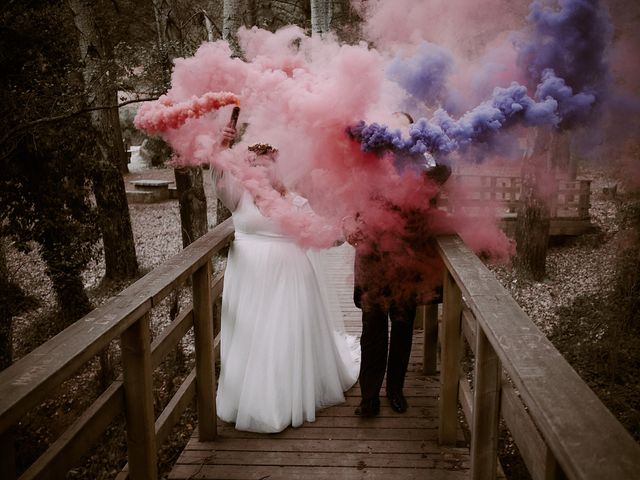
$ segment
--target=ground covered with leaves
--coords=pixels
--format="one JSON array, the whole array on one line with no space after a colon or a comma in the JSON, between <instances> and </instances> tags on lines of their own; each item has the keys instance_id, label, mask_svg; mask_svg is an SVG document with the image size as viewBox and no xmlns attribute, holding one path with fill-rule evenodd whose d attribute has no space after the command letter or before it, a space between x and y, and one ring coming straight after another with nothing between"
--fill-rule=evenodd
<instances>
[{"instance_id":1,"label":"ground covered with leaves","mask_svg":"<svg viewBox=\"0 0 640 480\"><path fill-rule=\"evenodd\" d=\"M524 279L508 266L492 267L497 277L541 330L547 335L569 362L636 439L640 439L640 337L622 316L616 271L625 263L624 253L629 251L619 213L625 203L624 194L615 197L602 193L614 183L601 170L589 173L593 177L591 215L594 231L580 237L553 241L547 259L547 277L542 283ZM99 363L97 359L63 385L40 407L27 416L18 428L19 464L29 464L99 394L104 383L99 374ZM8 261L15 280L38 301L32 309L14 319L15 357L20 357L56 333L56 313L53 309L54 295L36 249L27 255L10 249ZM176 200L153 204L131 204L130 209L138 258L142 271L146 273L182 249L178 208ZM76 468L69 473L68 478L99 479L112 478L123 467L126 457L124 424L122 419L111 427L98 447ZM157 413L175 391L193 363L188 340L156 371L154 381ZM193 411L189 409L160 453L160 475L165 476L191 434L196 420ZM126 286L101 284L104 266L99 259L91 264L83 276L93 303L96 307ZM502 463L511 479L527 478L515 456L515 448L506 435L502 445ZM168 300L153 310L152 332L157 335L168 322L170 304ZM173 179L172 170L158 169L129 175L127 181L139 178ZM112 362L117 365L118 345L111 345ZM214 202L209 195L210 226L213 222ZM186 290L180 297L181 306L190 301ZM206 174L207 194L212 194ZM119 375L116 366L112 375Z\"/></svg>"}]
</instances>

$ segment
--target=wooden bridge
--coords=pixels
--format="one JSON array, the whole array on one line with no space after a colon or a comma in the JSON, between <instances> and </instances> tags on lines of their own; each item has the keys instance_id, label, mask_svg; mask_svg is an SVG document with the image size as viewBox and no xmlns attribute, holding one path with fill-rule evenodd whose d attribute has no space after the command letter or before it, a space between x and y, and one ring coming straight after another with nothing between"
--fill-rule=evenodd
<instances>
[{"instance_id":1,"label":"wooden bridge","mask_svg":"<svg viewBox=\"0 0 640 480\"><path fill-rule=\"evenodd\" d=\"M17 423L116 338L120 339L123 374L18 478L63 478L120 414L125 414L129 462L117 478L157 479L157 451L186 407L196 399L199 427L169 476L176 478L355 478L492 479L500 474L497 458L498 425L501 419L509 429L533 479L635 479L640 471L640 448L474 254L456 237L439 238L439 251L446 265L441 321L432 306L424 316L424 328L416 331L407 388L410 410L401 416L384 407L377 419L362 419L352 416L359 394L357 385L348 393L346 403L320 412L316 422L275 435L244 434L216 421L214 361L219 338L214 336L215 301L222 291L222 275L212 278L211 259L234 235L229 220L71 326L0 373L0 466L4 479L16 478L12 430ZM196 366L157 418L154 414L152 372L190 329L194 332ZM150 341L149 314L155 305L191 278L194 305L180 314L156 339ZM349 330L358 333L358 311L350 305L351 287L344 265L350 265L348 246L334 251L332 277L340 288ZM472 356L473 373L461 372L465 341ZM468 445L461 432L459 411L463 412L470 430Z\"/></svg>"},{"instance_id":2,"label":"wooden bridge","mask_svg":"<svg viewBox=\"0 0 640 480\"><path fill-rule=\"evenodd\" d=\"M295 429L290 428L279 434L263 435L236 431L231 425L218 421L218 437L212 442L202 442L195 433L168 478L241 479L279 478L302 479L354 479L365 478L378 479L399 478L459 479L468 478L469 456L461 429L457 431L457 443L462 448L440 446L438 442L437 403L439 388L437 376L426 376L422 366L431 364L431 373L435 373L435 356L423 360L424 344L423 330L416 330L405 390L410 407L403 416L393 412L383 399L380 416L374 419L361 419L353 414L360 400L360 389L358 384L347 393L345 403L318 412L316 421ZM330 251L328 267L331 281L337 285L347 333L361 336L361 312L353 305L353 285L352 281L353 249L346 245Z\"/></svg>"}]
</instances>

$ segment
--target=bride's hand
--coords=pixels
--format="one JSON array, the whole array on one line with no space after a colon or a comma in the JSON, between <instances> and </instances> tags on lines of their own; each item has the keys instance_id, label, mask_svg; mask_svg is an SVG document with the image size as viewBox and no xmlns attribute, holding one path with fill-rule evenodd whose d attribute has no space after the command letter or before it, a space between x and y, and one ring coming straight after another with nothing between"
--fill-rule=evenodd
<instances>
[{"instance_id":1,"label":"bride's hand","mask_svg":"<svg viewBox=\"0 0 640 480\"><path fill-rule=\"evenodd\" d=\"M232 127L226 126L221 131L222 139L223 137L223 142L230 142L235 139L236 131L236 129Z\"/></svg>"}]
</instances>

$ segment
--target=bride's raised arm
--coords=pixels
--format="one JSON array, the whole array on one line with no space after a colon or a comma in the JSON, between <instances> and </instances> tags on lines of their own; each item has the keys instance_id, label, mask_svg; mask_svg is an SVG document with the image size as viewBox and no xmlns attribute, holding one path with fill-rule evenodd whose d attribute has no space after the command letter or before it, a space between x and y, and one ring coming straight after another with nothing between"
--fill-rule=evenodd
<instances>
[{"instance_id":1,"label":"bride's raised arm","mask_svg":"<svg viewBox=\"0 0 640 480\"><path fill-rule=\"evenodd\" d=\"M222 170L211 165L211 174L212 182L216 196L230 211L234 211L238 204L242 194L243 188L239 181L231 175L227 174ZM222 145L230 145L234 140L236 133L235 128L228 126L222 129Z\"/></svg>"},{"instance_id":2,"label":"bride's raised arm","mask_svg":"<svg viewBox=\"0 0 640 480\"><path fill-rule=\"evenodd\" d=\"M240 182L231 175L227 174L216 168L212 168L212 182L216 196L230 211L234 211L236 209L243 192L243 188Z\"/></svg>"}]
</instances>

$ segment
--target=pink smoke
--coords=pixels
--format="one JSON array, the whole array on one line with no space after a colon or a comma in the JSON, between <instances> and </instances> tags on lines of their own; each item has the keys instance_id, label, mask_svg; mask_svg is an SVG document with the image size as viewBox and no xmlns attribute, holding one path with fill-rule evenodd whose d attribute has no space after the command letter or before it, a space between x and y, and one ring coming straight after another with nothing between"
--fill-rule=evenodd
<instances>
[{"instance_id":1,"label":"pink smoke","mask_svg":"<svg viewBox=\"0 0 640 480\"><path fill-rule=\"evenodd\" d=\"M467 0L432 0L428 1L398 0L391 1L379 0L351 0L354 7L361 12L365 20L364 32L368 39L374 42L377 48L384 50L394 50L403 45L414 45L423 40L437 44L454 52L456 57L468 59L477 58L486 49L486 45L505 32L520 29L524 26L530 0L479 0L471 2Z\"/></svg>"},{"instance_id":2,"label":"pink smoke","mask_svg":"<svg viewBox=\"0 0 640 480\"><path fill-rule=\"evenodd\" d=\"M392 260L380 274L381 279L402 278L409 271L420 271L420 291L429 292L441 282L442 267L433 245L435 234L454 232L456 224L446 213L429 204L437 195L440 188L417 174L399 174L394 168L391 156L381 157L361 152L360 146L345 134L345 128L361 120L386 121L398 110L403 94L385 76L387 56L365 44L344 45L331 38L309 38L298 27L289 27L273 33L255 28L241 30L238 36L247 61L231 57L230 47L223 41L205 44L191 57L176 60L170 89L162 100L141 109L136 124L151 132L159 132L171 145L180 163L188 165L209 164L232 175L251 193L262 213L276 219L284 231L304 247L329 247L341 236L364 235L368 240L359 245L359 249L383 249ZM277 165L278 181L308 199L315 213L302 212L293 205L289 196L282 196L274 190L272 181L261 168L249 168L246 162L247 146L258 142L271 144L279 150ZM222 150L220 130L229 117L230 107L221 107L223 96L228 104L242 102L239 124L248 124L242 139L229 150ZM502 256L509 249L499 239L504 237L494 224L485 224L486 235L476 242L479 248Z\"/></svg>"},{"instance_id":3,"label":"pink smoke","mask_svg":"<svg viewBox=\"0 0 640 480\"><path fill-rule=\"evenodd\" d=\"M135 119L135 126L140 129L146 130L149 134L156 134L171 129L175 129L181 127L189 119L199 118L205 114L230 104L239 105L239 100L237 96L228 92L208 92L200 97L193 96L190 100L174 103L168 96L162 96L157 102L142 104Z\"/></svg>"},{"instance_id":4,"label":"pink smoke","mask_svg":"<svg viewBox=\"0 0 640 480\"><path fill-rule=\"evenodd\" d=\"M163 100L146 107L138 116L138 125L153 132L160 129L165 139L171 144L181 163L198 165L204 162L215 162L223 121L211 115L206 116L192 115L193 97L204 98L216 96L210 92L229 91L230 98L240 97L243 106L240 121L249 123L243 140L234 147L232 157L222 168L229 169L232 162L241 170L247 145L257 142L268 142L279 150L279 170L282 181L291 188L306 186L315 197L317 207L327 218L327 224L338 225L350 207L328 208L321 199L329 194L328 189L339 194L348 192L344 185L354 179L349 164L359 154L358 149L343 133L346 126L366 117L367 111L379 98L384 80L384 66L382 56L363 45L351 46L308 38L298 27L289 27L274 34L257 28L241 31L239 37L247 58L246 62L233 58L226 42L209 43L202 46L193 57L176 61L171 88ZM308 246L312 239L326 238L311 230L317 227L284 215L281 222L297 229L296 237ZM173 105L171 113L179 122L167 120L166 105ZM219 117L227 118L225 109ZM270 198L266 191L261 198Z\"/></svg>"}]
</instances>

